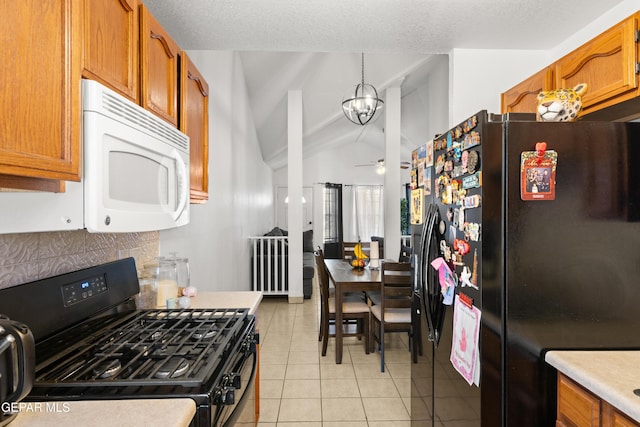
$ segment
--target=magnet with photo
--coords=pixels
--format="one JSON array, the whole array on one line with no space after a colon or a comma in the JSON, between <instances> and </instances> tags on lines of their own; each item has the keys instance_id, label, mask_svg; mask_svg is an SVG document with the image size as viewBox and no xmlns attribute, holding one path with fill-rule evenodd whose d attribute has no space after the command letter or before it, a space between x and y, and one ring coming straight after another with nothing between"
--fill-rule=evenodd
<instances>
[{"instance_id":1,"label":"magnet with photo","mask_svg":"<svg viewBox=\"0 0 640 427\"><path fill-rule=\"evenodd\" d=\"M536 150L521 153L521 199L527 201L542 201L555 200L556 186L557 152L546 149L547 144L543 142L536 143Z\"/></svg>"}]
</instances>

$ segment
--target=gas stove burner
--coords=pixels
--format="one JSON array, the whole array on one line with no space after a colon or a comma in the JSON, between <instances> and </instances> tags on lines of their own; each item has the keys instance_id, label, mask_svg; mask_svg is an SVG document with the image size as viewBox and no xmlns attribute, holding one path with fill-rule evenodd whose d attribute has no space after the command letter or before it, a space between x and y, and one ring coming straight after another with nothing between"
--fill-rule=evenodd
<instances>
[{"instance_id":1,"label":"gas stove burner","mask_svg":"<svg viewBox=\"0 0 640 427\"><path fill-rule=\"evenodd\" d=\"M161 331L154 331L149 337L150 340L156 340L160 338L163 334Z\"/></svg>"},{"instance_id":2,"label":"gas stove burner","mask_svg":"<svg viewBox=\"0 0 640 427\"><path fill-rule=\"evenodd\" d=\"M212 329L199 328L195 330L191 336L192 339L200 340L201 339L210 339L214 337L217 333L217 331Z\"/></svg>"},{"instance_id":3,"label":"gas stove burner","mask_svg":"<svg viewBox=\"0 0 640 427\"><path fill-rule=\"evenodd\" d=\"M118 374L122 368L122 365L119 359L109 359L111 360L106 360L97 365L93 370L94 375L102 379L106 378L110 378Z\"/></svg>"},{"instance_id":4,"label":"gas stove burner","mask_svg":"<svg viewBox=\"0 0 640 427\"><path fill-rule=\"evenodd\" d=\"M189 364L188 360L182 357L171 357L165 364L163 359L163 361L157 362L164 365L154 374L155 379L156 378L164 379L169 378L176 378L182 376L186 373L189 368Z\"/></svg>"}]
</instances>

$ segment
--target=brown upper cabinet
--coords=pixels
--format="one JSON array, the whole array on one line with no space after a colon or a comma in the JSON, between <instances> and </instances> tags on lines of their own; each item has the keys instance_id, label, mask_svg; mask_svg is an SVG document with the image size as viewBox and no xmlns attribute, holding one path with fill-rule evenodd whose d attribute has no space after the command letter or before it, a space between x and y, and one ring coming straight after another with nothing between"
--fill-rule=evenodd
<instances>
[{"instance_id":1,"label":"brown upper cabinet","mask_svg":"<svg viewBox=\"0 0 640 427\"><path fill-rule=\"evenodd\" d=\"M18 2L0 1L0 14L3 24L0 30L0 44L7 59L0 64L0 121L2 129L0 133L0 186L51 191L60 191L64 188L57 180L80 181L81 151L80 122L81 118L80 87L82 48L81 20L82 14L81 3L74 0L26 0Z\"/></svg>"},{"instance_id":2,"label":"brown upper cabinet","mask_svg":"<svg viewBox=\"0 0 640 427\"><path fill-rule=\"evenodd\" d=\"M84 0L84 41L83 76L98 81L134 102L139 104L139 67L138 63L139 53L139 0Z\"/></svg>"},{"instance_id":3,"label":"brown upper cabinet","mask_svg":"<svg viewBox=\"0 0 640 427\"><path fill-rule=\"evenodd\" d=\"M184 51L182 51L180 57L181 72L180 109L180 124L179 129L190 137L190 197L191 203L204 203L208 198L208 111L209 91L208 84Z\"/></svg>"},{"instance_id":4,"label":"brown upper cabinet","mask_svg":"<svg viewBox=\"0 0 640 427\"><path fill-rule=\"evenodd\" d=\"M537 95L542 91L550 90L554 87L553 72L553 68L549 67L542 70L533 75L507 91L501 94L501 109L502 113L519 112L535 113L537 106Z\"/></svg>"},{"instance_id":5,"label":"brown upper cabinet","mask_svg":"<svg viewBox=\"0 0 640 427\"><path fill-rule=\"evenodd\" d=\"M636 73L637 59L637 47L636 42L639 14L635 14L611 28L562 58L555 63L555 83L557 88L574 87L581 83L586 83L588 87L586 93L583 97L583 115L591 112L634 97L638 96L638 78Z\"/></svg>"},{"instance_id":6,"label":"brown upper cabinet","mask_svg":"<svg viewBox=\"0 0 640 427\"><path fill-rule=\"evenodd\" d=\"M622 119L627 115L637 115L640 93L638 72L640 53L638 38L640 12L637 12L568 54L546 68L502 94L502 113L515 111L524 112L535 112L536 107L535 92L540 87L546 90L558 88L572 88L581 83L586 83L588 87L583 99L583 109L580 116L600 112L590 117L595 119L616 120ZM602 110L613 105L614 109Z\"/></svg>"},{"instance_id":7,"label":"brown upper cabinet","mask_svg":"<svg viewBox=\"0 0 640 427\"><path fill-rule=\"evenodd\" d=\"M151 14L145 6L140 5L140 62L141 84L141 106L178 127L179 49L177 44Z\"/></svg>"}]
</instances>

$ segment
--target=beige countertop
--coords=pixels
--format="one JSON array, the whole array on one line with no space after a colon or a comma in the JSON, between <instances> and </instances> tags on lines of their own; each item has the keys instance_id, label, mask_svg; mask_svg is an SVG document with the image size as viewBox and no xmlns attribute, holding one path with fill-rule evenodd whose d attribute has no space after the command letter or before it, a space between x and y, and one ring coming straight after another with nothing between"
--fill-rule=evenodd
<instances>
[{"instance_id":1,"label":"beige countertop","mask_svg":"<svg viewBox=\"0 0 640 427\"><path fill-rule=\"evenodd\" d=\"M640 351L548 351L545 357L545 361L562 373L638 422L640 422L640 397L634 394L632 390L640 388Z\"/></svg>"},{"instance_id":2,"label":"beige countertop","mask_svg":"<svg viewBox=\"0 0 640 427\"><path fill-rule=\"evenodd\" d=\"M190 399L141 399L137 400L80 401L60 402L22 402L18 404L18 414L14 421L9 424L10 427L66 427L70 426L107 427L114 426L123 427L188 426L195 413L195 402Z\"/></svg>"},{"instance_id":3,"label":"beige countertop","mask_svg":"<svg viewBox=\"0 0 640 427\"><path fill-rule=\"evenodd\" d=\"M181 399L142 399L91 401L48 402L20 402L24 406L16 408L19 413L15 420L11 423L9 427L58 427L74 425L96 427L107 427L116 426L123 427L166 426L179 427L188 426L195 413L195 404L193 400L186 398ZM195 297L191 298L191 308L250 308L249 314L255 314L262 299L262 292L233 292L199 292Z\"/></svg>"},{"instance_id":4,"label":"beige countertop","mask_svg":"<svg viewBox=\"0 0 640 427\"><path fill-rule=\"evenodd\" d=\"M198 292L195 297L191 298L191 303L190 308L250 308L249 314L255 314L262 299L262 293L250 291L223 291L219 292Z\"/></svg>"}]
</instances>

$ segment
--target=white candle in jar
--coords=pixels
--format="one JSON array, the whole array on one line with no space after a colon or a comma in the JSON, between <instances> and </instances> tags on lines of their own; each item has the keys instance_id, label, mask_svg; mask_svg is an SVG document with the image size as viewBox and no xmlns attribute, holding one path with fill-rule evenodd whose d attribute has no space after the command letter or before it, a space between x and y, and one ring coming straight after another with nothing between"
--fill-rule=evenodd
<instances>
[{"instance_id":1,"label":"white candle in jar","mask_svg":"<svg viewBox=\"0 0 640 427\"><path fill-rule=\"evenodd\" d=\"M379 258L379 242L377 241L374 241L370 242L370 260L369 267L373 269L376 269L380 267Z\"/></svg>"},{"instance_id":2,"label":"white candle in jar","mask_svg":"<svg viewBox=\"0 0 640 427\"><path fill-rule=\"evenodd\" d=\"M167 303L167 299L172 298L176 298L178 293L178 285L176 280L163 279L158 281L157 292L157 303L158 307L166 307Z\"/></svg>"}]
</instances>

